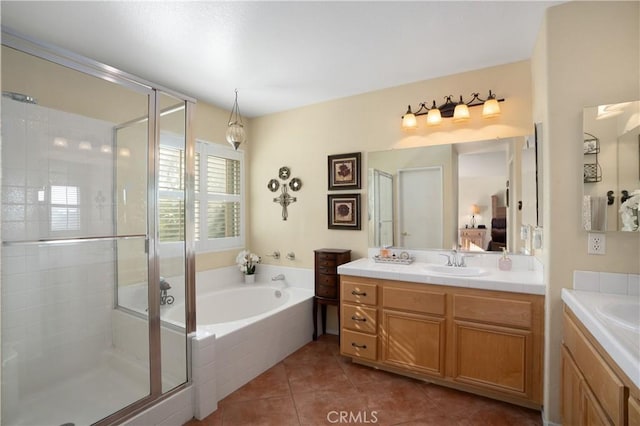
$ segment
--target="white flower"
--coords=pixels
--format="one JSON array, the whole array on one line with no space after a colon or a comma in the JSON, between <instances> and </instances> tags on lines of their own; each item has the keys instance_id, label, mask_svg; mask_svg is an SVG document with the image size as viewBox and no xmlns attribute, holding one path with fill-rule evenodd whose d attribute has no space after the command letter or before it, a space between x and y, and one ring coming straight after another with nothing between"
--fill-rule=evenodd
<instances>
[{"instance_id":1,"label":"white flower","mask_svg":"<svg viewBox=\"0 0 640 426\"><path fill-rule=\"evenodd\" d=\"M619 211L621 215L621 220L623 224L621 231L640 231L638 213L640 205L640 189L639 189L632 192L630 196L626 201L621 204Z\"/></svg>"},{"instance_id":2,"label":"white flower","mask_svg":"<svg viewBox=\"0 0 640 426\"><path fill-rule=\"evenodd\" d=\"M256 264L260 263L261 259L259 256L247 250L243 250L236 256L236 263L243 274L250 275L255 274Z\"/></svg>"}]
</instances>

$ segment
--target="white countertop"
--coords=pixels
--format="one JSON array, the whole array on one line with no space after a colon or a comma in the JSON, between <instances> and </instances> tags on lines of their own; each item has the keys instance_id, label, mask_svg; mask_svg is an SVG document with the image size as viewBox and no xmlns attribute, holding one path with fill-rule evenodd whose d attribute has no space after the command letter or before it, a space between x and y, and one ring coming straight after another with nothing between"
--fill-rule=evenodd
<instances>
[{"instance_id":1,"label":"white countertop","mask_svg":"<svg viewBox=\"0 0 640 426\"><path fill-rule=\"evenodd\" d=\"M384 279L397 280L419 283L502 291L541 295L545 295L545 288L542 277L541 271L517 269L510 271L502 271L495 267L481 266L487 273L481 276L458 276L435 273L427 269L428 263L416 261L410 265L377 263L367 257L338 266L338 274Z\"/></svg>"},{"instance_id":2,"label":"white countertop","mask_svg":"<svg viewBox=\"0 0 640 426\"><path fill-rule=\"evenodd\" d=\"M561 297L563 301L577 317L622 370L633 382L636 386L640 387L640 333L622 325L603 314L603 308L610 304L625 303L639 303L640 301L637 296L622 295L587 291L573 290L563 288Z\"/></svg>"}]
</instances>

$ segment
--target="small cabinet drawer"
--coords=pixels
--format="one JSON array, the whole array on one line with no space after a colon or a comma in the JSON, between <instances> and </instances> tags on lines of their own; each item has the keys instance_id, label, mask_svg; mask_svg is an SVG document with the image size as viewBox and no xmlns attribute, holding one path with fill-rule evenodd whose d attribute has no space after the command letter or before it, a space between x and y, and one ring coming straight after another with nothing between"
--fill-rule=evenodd
<instances>
[{"instance_id":1,"label":"small cabinet drawer","mask_svg":"<svg viewBox=\"0 0 640 426\"><path fill-rule=\"evenodd\" d=\"M505 299L501 298L460 295L454 295L453 302L453 314L455 319L463 319L497 324L514 327L528 329L532 327L533 319L532 315L533 309L532 303L528 301Z\"/></svg>"},{"instance_id":2,"label":"small cabinet drawer","mask_svg":"<svg viewBox=\"0 0 640 426\"><path fill-rule=\"evenodd\" d=\"M377 285L353 281L342 278L342 292L341 296L343 300L350 302L372 305L377 305Z\"/></svg>"},{"instance_id":3,"label":"small cabinet drawer","mask_svg":"<svg viewBox=\"0 0 640 426\"><path fill-rule=\"evenodd\" d=\"M363 306L358 306L343 304L342 309L342 315L341 315L344 327L351 330L375 334L377 331L377 309Z\"/></svg>"},{"instance_id":4,"label":"small cabinet drawer","mask_svg":"<svg viewBox=\"0 0 640 426\"><path fill-rule=\"evenodd\" d=\"M326 298L336 299L338 296L337 286L335 285L328 285L318 284L316 287L316 296Z\"/></svg>"},{"instance_id":5,"label":"small cabinet drawer","mask_svg":"<svg viewBox=\"0 0 640 426\"><path fill-rule=\"evenodd\" d=\"M318 274L317 277L317 284L320 285L337 287L338 281L338 276L336 275Z\"/></svg>"},{"instance_id":6,"label":"small cabinet drawer","mask_svg":"<svg viewBox=\"0 0 640 426\"><path fill-rule=\"evenodd\" d=\"M445 315L445 293L432 292L410 288L400 288L384 286L382 290L382 298L384 307L437 315Z\"/></svg>"},{"instance_id":7,"label":"small cabinet drawer","mask_svg":"<svg viewBox=\"0 0 640 426\"><path fill-rule=\"evenodd\" d=\"M344 355L356 357L375 361L377 358L377 336L343 329L341 335L341 353Z\"/></svg>"},{"instance_id":8,"label":"small cabinet drawer","mask_svg":"<svg viewBox=\"0 0 640 426\"><path fill-rule=\"evenodd\" d=\"M334 273L335 273L335 269L337 265L337 263L335 257L331 259L318 259L317 263L318 267L321 267L326 268Z\"/></svg>"}]
</instances>

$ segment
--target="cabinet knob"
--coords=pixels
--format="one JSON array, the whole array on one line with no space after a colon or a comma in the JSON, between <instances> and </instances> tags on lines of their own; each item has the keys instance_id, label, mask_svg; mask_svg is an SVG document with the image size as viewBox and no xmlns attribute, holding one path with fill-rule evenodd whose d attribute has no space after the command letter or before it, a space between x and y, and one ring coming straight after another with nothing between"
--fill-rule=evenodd
<instances>
[{"instance_id":1,"label":"cabinet knob","mask_svg":"<svg viewBox=\"0 0 640 426\"><path fill-rule=\"evenodd\" d=\"M357 296L365 296L368 294L365 292L361 292L354 290L351 293L352 295Z\"/></svg>"},{"instance_id":2,"label":"cabinet knob","mask_svg":"<svg viewBox=\"0 0 640 426\"><path fill-rule=\"evenodd\" d=\"M366 322L366 318L362 318L358 317L355 315L351 317L352 320L357 321Z\"/></svg>"},{"instance_id":3,"label":"cabinet knob","mask_svg":"<svg viewBox=\"0 0 640 426\"><path fill-rule=\"evenodd\" d=\"M362 349L366 349L367 348L366 344L362 345L360 345L354 342L353 341L351 345L354 347Z\"/></svg>"}]
</instances>

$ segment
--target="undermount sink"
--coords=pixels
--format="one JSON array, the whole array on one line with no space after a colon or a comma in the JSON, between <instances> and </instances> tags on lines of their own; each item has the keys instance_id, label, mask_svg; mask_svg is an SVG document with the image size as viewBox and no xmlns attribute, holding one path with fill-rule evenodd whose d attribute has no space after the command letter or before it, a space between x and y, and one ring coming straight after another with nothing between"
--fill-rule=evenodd
<instances>
[{"instance_id":1,"label":"undermount sink","mask_svg":"<svg viewBox=\"0 0 640 426\"><path fill-rule=\"evenodd\" d=\"M427 264L425 267L430 273L457 276L472 277L486 275L488 272L484 269L477 267L459 267L443 265L431 264Z\"/></svg>"},{"instance_id":2,"label":"undermount sink","mask_svg":"<svg viewBox=\"0 0 640 426\"><path fill-rule=\"evenodd\" d=\"M640 304L636 302L618 302L616 303L609 303L597 308L599 313L606 318L621 326L632 330L640 334Z\"/></svg>"}]
</instances>

